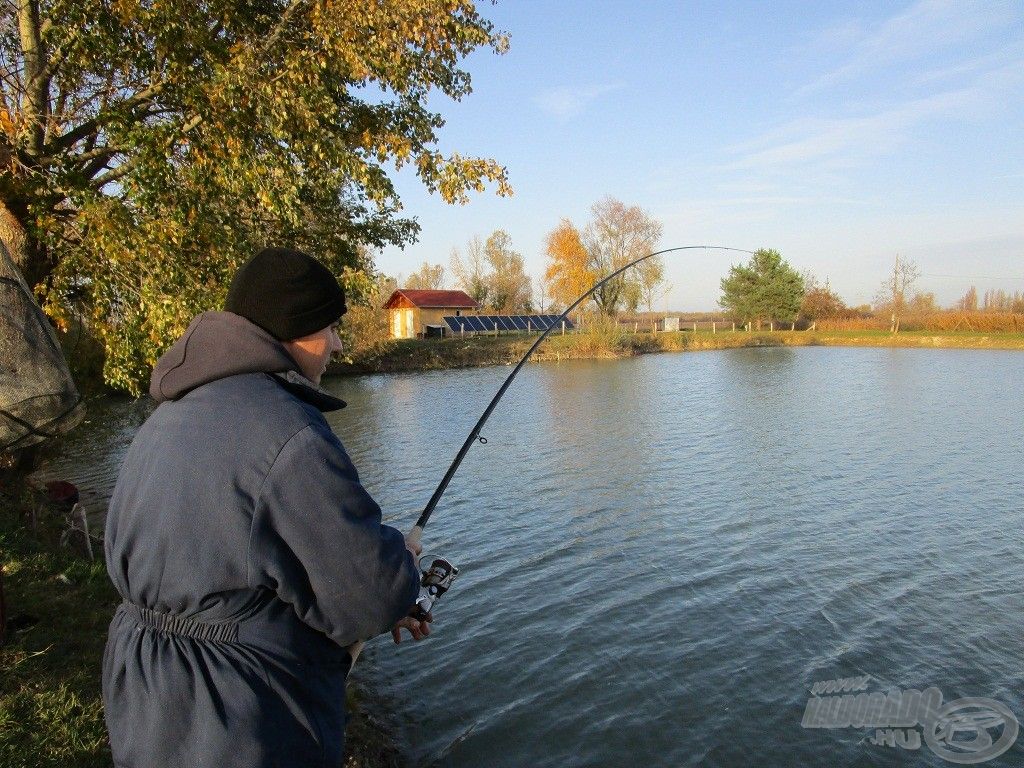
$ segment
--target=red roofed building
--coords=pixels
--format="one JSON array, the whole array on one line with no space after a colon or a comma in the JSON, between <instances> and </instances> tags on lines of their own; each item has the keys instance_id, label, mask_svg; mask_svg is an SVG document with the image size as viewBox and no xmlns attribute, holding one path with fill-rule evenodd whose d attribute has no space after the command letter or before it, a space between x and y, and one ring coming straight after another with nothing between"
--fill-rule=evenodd
<instances>
[{"instance_id":1,"label":"red roofed building","mask_svg":"<svg viewBox=\"0 0 1024 768\"><path fill-rule=\"evenodd\" d=\"M400 289L393 292L383 307L391 312L389 325L392 338L410 338L421 337L426 334L426 326L443 326L443 316L455 316L474 312L481 307L467 294L460 290L438 290Z\"/></svg>"}]
</instances>

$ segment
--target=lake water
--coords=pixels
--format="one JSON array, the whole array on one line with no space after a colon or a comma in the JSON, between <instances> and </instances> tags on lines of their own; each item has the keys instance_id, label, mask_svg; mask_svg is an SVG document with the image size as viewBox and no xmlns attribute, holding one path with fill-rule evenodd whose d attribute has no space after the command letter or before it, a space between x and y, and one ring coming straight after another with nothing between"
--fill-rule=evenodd
<instances>
[{"instance_id":1,"label":"lake water","mask_svg":"<svg viewBox=\"0 0 1024 768\"><path fill-rule=\"evenodd\" d=\"M866 691L940 688L945 701L985 696L1024 719L1024 481L1024 355L1015 352L911 349L777 348L646 356L626 361L579 361L526 366L483 432L489 443L474 446L426 529L425 547L450 557L463 571L436 611L435 633L423 643L373 641L356 670L396 714L404 751L416 764L450 766L952 766L926 742L916 750L871 743L874 727L802 727L814 683L866 675ZM327 386L350 404L329 418L389 521L406 530L412 523L508 368L332 379ZM948 734L953 755L970 757L1012 727L1006 716L1002 725ZM140 413L128 411L107 442L112 459ZM1024 765L1024 737L985 766ZM921 726L898 733L911 745Z\"/></svg>"}]
</instances>

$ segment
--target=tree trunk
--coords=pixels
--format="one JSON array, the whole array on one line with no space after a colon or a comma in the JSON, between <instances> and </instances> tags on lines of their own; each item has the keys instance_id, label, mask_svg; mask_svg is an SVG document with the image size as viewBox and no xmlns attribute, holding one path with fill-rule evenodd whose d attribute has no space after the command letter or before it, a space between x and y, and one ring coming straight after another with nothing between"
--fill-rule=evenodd
<instances>
[{"instance_id":1,"label":"tree trunk","mask_svg":"<svg viewBox=\"0 0 1024 768\"><path fill-rule=\"evenodd\" d=\"M0 241L7 249L9 256L34 294L38 285L48 282L55 265L47 248L28 233L24 220L27 213L6 201L0 199Z\"/></svg>"},{"instance_id":2,"label":"tree trunk","mask_svg":"<svg viewBox=\"0 0 1024 768\"><path fill-rule=\"evenodd\" d=\"M26 271L30 261L29 256L28 239L25 227L4 201L0 201L0 240L6 248L14 263L22 273L31 287L33 283L27 279Z\"/></svg>"}]
</instances>

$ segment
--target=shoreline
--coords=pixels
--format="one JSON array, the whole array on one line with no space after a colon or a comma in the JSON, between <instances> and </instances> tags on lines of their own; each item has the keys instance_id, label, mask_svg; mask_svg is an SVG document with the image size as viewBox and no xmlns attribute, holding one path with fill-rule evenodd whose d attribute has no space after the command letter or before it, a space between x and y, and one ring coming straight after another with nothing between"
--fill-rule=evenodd
<instances>
[{"instance_id":1,"label":"shoreline","mask_svg":"<svg viewBox=\"0 0 1024 768\"><path fill-rule=\"evenodd\" d=\"M721 350L743 348L817 346L961 349L1024 350L1024 333L1006 333L909 331L894 335L886 331L723 331L718 333L681 331L655 334L648 333L622 334L612 338L584 333L550 336L533 355L531 362L557 361L575 359L624 359L651 353ZM332 364L327 373L331 376L352 376L373 374L440 370L514 364L525 354L536 337L524 335L480 336L462 338L393 340L370 351L357 354L351 362Z\"/></svg>"}]
</instances>

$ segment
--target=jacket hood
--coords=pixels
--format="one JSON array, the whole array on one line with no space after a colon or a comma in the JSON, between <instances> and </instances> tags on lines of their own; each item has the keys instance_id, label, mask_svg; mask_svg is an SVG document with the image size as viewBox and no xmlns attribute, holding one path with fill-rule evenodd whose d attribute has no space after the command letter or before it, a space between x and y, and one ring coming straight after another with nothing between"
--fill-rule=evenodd
<instances>
[{"instance_id":1,"label":"jacket hood","mask_svg":"<svg viewBox=\"0 0 1024 768\"><path fill-rule=\"evenodd\" d=\"M150 394L158 403L181 398L190 391L207 383L232 376L250 373L274 374L286 389L323 412L345 407L345 402L331 395L300 374L296 363L277 339L247 319L229 312L210 311L198 315L190 324L183 336L171 346L154 367L150 384Z\"/></svg>"}]
</instances>

